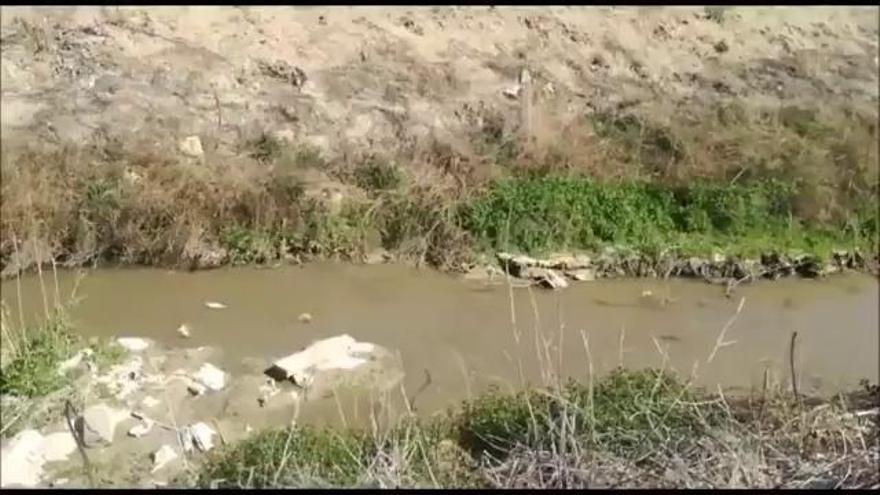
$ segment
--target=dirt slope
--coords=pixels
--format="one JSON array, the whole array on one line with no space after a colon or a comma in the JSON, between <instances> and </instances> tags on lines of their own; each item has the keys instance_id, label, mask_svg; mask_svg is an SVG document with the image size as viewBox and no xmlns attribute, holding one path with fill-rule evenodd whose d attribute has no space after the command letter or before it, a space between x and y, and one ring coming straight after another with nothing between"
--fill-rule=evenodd
<instances>
[{"instance_id":1,"label":"dirt slope","mask_svg":"<svg viewBox=\"0 0 880 495\"><path fill-rule=\"evenodd\" d=\"M432 7L267 7L61 8L3 7L2 12L2 127L4 143L21 138L79 143L135 136L159 144L198 134L207 154L231 152L242 139L264 132L280 132L282 137L317 146L333 157L349 151L412 150L433 140L466 148L466 135L500 115L506 133L524 129L537 139L553 139L564 125L593 111L626 107L653 112L661 118L714 101L733 99L770 107L789 103L851 106L876 117L878 101L878 10L873 8L676 8L552 7L548 8ZM530 81L517 90L523 76Z\"/></svg>"}]
</instances>

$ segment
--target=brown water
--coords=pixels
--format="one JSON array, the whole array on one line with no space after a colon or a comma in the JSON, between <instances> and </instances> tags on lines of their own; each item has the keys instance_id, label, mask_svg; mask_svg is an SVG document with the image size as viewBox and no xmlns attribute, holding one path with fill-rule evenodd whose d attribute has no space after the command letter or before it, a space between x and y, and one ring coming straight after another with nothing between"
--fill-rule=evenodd
<instances>
[{"instance_id":1,"label":"brown water","mask_svg":"<svg viewBox=\"0 0 880 495\"><path fill-rule=\"evenodd\" d=\"M272 360L296 351L316 339L347 333L360 341L372 342L400 353L406 375L405 387L412 392L425 382L425 369L433 380L418 400L420 411L435 411L477 393L491 383L507 386L541 382L542 370L555 369L561 360L562 375L585 379L590 363L597 374L623 363L632 368L665 365L687 375L694 373L697 384L712 388L760 388L766 368L779 383L788 381L788 350L792 331L798 331L796 365L802 390L826 392L855 384L862 378L878 380L878 281L867 276L841 275L821 281L789 280L744 286L729 300L718 287L696 282L640 280L584 282L559 292L520 289L463 280L431 271L391 265L369 266L314 264L303 267L227 269L189 273L147 269L105 269L89 272L77 288L82 300L72 313L79 329L87 336L143 336L171 346L217 346L223 350L226 367L234 371L244 357ZM33 277L21 281L24 314L33 316L43 310L38 280ZM746 299L742 310L723 340L736 342L719 349L711 362L707 362L723 326L734 315L741 296ZM14 318L17 314L16 282L3 282L2 295ZM62 295L73 287L73 273L58 275ZM193 338L183 341L174 330L184 322L190 326ZM536 336L547 342L544 360L538 357ZM205 301L219 301L229 306L221 310L205 308ZM310 324L299 323L297 317L305 311L314 317ZM585 340L589 343L591 361L587 359ZM46 291L54 292L50 276Z\"/></svg>"}]
</instances>

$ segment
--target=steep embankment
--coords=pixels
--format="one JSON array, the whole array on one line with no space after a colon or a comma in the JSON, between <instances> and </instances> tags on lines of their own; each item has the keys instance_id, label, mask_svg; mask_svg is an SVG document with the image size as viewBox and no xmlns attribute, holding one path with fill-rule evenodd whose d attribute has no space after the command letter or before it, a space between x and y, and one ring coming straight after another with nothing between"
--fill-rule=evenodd
<instances>
[{"instance_id":1,"label":"steep embankment","mask_svg":"<svg viewBox=\"0 0 880 495\"><path fill-rule=\"evenodd\" d=\"M359 257L378 247L439 266L458 267L489 246L521 250L626 246L641 252L684 245L681 255L754 255L768 248L795 249L828 258L832 249L860 250L870 262L877 250L878 19L876 9L862 8L298 8L165 7L149 8L2 9L2 223L0 227L0 258L6 275L51 255L72 265L102 258L136 263L202 266L329 254ZM568 186L520 179L524 174L563 177ZM662 236L643 231L660 215ZM515 187L497 185L498 178L514 179ZM600 196L605 209L585 208ZM772 179L791 185L787 189L767 185ZM654 183L657 195L638 184ZM509 220L511 204L522 206ZM678 211L699 212L683 219Z\"/></svg>"}]
</instances>

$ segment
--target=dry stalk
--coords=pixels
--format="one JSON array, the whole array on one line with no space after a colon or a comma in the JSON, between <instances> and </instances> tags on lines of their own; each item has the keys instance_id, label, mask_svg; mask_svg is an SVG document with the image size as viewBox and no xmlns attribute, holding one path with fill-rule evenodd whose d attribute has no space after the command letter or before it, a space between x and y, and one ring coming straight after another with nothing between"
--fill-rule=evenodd
<instances>
[{"instance_id":1,"label":"dry stalk","mask_svg":"<svg viewBox=\"0 0 880 495\"><path fill-rule=\"evenodd\" d=\"M736 343L736 341L725 342L724 338L728 330L735 321L744 306L745 298L741 298L736 311L734 314L723 327L716 340L715 345L706 361L707 364L712 362L718 350L723 347Z\"/></svg>"}]
</instances>

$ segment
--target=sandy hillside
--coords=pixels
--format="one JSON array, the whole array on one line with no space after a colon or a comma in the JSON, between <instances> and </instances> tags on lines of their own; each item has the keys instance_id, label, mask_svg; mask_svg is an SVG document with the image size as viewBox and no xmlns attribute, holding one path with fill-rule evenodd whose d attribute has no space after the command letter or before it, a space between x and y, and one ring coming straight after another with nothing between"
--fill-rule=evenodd
<instances>
[{"instance_id":1,"label":"sandy hillside","mask_svg":"<svg viewBox=\"0 0 880 495\"><path fill-rule=\"evenodd\" d=\"M285 7L47 8L3 7L2 14L2 125L4 143L19 138L82 142L136 136L159 144L198 134L208 155L231 150L244 137L267 132L322 148L329 156L354 150L402 150L431 140L460 146L467 132L486 125L489 116L503 115L504 133L526 128L537 138L550 138L563 125L594 111L625 108L671 115L716 100L734 99L764 106L846 104L876 116L878 101L878 10L870 8L623 8L573 7L530 8L448 7Z\"/></svg>"}]
</instances>

